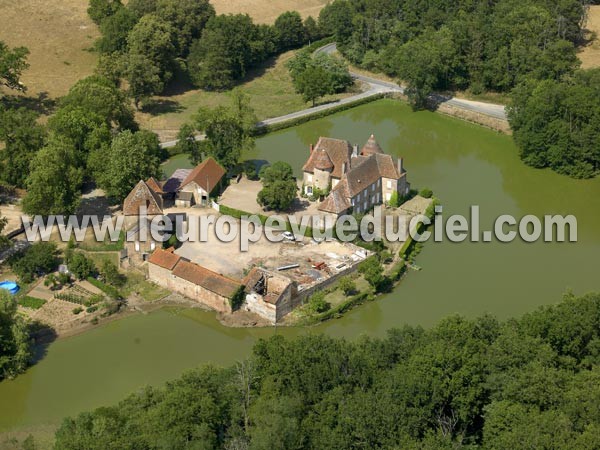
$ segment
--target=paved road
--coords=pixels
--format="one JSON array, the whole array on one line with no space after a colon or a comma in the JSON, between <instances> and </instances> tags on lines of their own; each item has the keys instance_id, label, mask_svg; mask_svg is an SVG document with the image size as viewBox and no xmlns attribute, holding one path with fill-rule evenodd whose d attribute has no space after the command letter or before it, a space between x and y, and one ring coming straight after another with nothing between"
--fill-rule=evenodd
<instances>
[{"instance_id":1,"label":"paved road","mask_svg":"<svg viewBox=\"0 0 600 450\"><path fill-rule=\"evenodd\" d=\"M336 101L306 109L274 118L266 119L257 123L256 126L261 127L272 125L307 116L359 100L377 95L396 92L403 93L405 88L397 84L362 75L354 72L350 72L351 76L367 85L368 89L359 94ZM494 118L502 119L506 119L505 109L504 105L493 104L441 96L437 94L432 98L441 103L446 103L460 109L468 110L487 115ZM335 42L317 49L315 53L325 52L331 54L337 50ZM170 148L176 145L177 140L172 140L160 144L162 148ZM205 135L198 135L195 139L200 140L205 139Z\"/></svg>"}]
</instances>

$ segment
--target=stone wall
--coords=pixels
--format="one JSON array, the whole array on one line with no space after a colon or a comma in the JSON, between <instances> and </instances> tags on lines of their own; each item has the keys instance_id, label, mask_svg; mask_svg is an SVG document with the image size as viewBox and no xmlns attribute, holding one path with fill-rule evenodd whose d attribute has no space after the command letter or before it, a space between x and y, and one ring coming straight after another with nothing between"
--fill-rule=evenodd
<instances>
[{"instance_id":1,"label":"stone wall","mask_svg":"<svg viewBox=\"0 0 600 450\"><path fill-rule=\"evenodd\" d=\"M182 295L205 305L219 312L230 313L232 312L229 299L181 278L175 276L168 270L154 264L148 264L148 276L150 280L167 289L178 293Z\"/></svg>"}]
</instances>

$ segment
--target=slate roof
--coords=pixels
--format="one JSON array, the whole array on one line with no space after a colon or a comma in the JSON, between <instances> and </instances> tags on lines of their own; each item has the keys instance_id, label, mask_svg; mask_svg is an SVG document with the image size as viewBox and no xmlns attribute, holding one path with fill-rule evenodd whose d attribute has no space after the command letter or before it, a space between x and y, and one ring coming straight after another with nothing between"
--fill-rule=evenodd
<instances>
[{"instance_id":1,"label":"slate roof","mask_svg":"<svg viewBox=\"0 0 600 450\"><path fill-rule=\"evenodd\" d=\"M332 176L338 179L342 177L343 167L344 163L349 165L352 152L352 147L349 141L325 137L320 137L303 169L306 172L313 173L320 155L320 151L324 150L333 165Z\"/></svg>"},{"instance_id":2,"label":"slate roof","mask_svg":"<svg viewBox=\"0 0 600 450\"><path fill-rule=\"evenodd\" d=\"M184 188L189 183L194 182L206 191L210 193L220 181L226 172L224 168L215 161L212 157L209 157L193 169L191 171L181 184L181 188Z\"/></svg>"},{"instance_id":3,"label":"slate roof","mask_svg":"<svg viewBox=\"0 0 600 450\"><path fill-rule=\"evenodd\" d=\"M178 191L182 184L182 183L188 176L191 173L192 169L177 169L171 176L163 185L163 191L166 193L174 193Z\"/></svg>"},{"instance_id":4,"label":"slate roof","mask_svg":"<svg viewBox=\"0 0 600 450\"><path fill-rule=\"evenodd\" d=\"M197 264L181 259L176 265L172 272L173 275L209 290L223 297L232 298L241 285L239 282L219 274Z\"/></svg>"}]
</instances>

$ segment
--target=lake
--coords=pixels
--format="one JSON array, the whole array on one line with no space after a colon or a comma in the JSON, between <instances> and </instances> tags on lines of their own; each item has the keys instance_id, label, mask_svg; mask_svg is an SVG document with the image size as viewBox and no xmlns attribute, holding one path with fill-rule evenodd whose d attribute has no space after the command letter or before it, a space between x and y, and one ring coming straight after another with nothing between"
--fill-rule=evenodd
<instances>
[{"instance_id":1,"label":"lake","mask_svg":"<svg viewBox=\"0 0 600 450\"><path fill-rule=\"evenodd\" d=\"M430 187L443 203L444 215L468 213L470 205L480 205L482 229L491 228L494 219L501 214L524 215L573 214L577 217L579 242L575 243L473 243L427 242L417 260L423 271L410 273L392 293L354 309L341 318L307 330L291 329L231 329L221 326L210 312L168 309L115 321L84 334L52 343L41 361L15 380L0 383L0 430L56 424L65 416L98 406L114 403L145 384L155 385L176 377L185 370L207 362L225 365L248 355L256 339L277 333L292 336L302 332L322 332L351 339L363 333L381 337L387 329L407 323L429 326L445 316L457 313L472 317L489 312L503 318L520 315L541 305L558 302L569 288L578 294L600 289L600 180L574 180L546 170L536 170L522 164L510 137L442 115L429 112L413 113L407 105L391 100L382 100L260 138L248 158L260 161L288 161L299 173L312 144L321 136L340 137L362 145L373 132L385 152L403 157L409 180L414 188Z\"/></svg>"}]
</instances>

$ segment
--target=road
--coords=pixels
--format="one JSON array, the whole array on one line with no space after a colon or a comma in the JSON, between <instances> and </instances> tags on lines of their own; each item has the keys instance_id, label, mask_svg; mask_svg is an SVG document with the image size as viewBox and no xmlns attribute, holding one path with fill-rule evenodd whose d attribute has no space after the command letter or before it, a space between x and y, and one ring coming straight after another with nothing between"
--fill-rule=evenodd
<instances>
[{"instance_id":1,"label":"road","mask_svg":"<svg viewBox=\"0 0 600 450\"><path fill-rule=\"evenodd\" d=\"M339 106L377 95L396 92L400 93L404 93L404 88L397 84L352 72L350 72L352 77L364 83L368 88L359 94L336 101L305 109L278 117L263 120L256 124L257 128L272 125L307 116L320 112L339 107ZM454 107L487 115L494 118L506 120L505 105L494 104L447 97L437 94L432 96L438 103L445 103ZM316 54L322 52L330 54L337 51L336 44L332 43L322 47L315 51ZM162 148L170 148L176 146L177 140L172 140L160 144ZM195 139L200 140L205 139L205 135L198 135Z\"/></svg>"},{"instance_id":2,"label":"road","mask_svg":"<svg viewBox=\"0 0 600 450\"><path fill-rule=\"evenodd\" d=\"M431 97L440 103L446 103L457 108L468 110L487 115L496 118L506 120L505 106L504 105L473 101L435 94ZM376 79L376 78L365 76L354 72L350 72L354 78L369 84L372 88L377 86L385 92L400 92L404 93L404 88L397 84ZM317 50L316 53L323 52L330 54L336 52L337 48L335 43L331 43Z\"/></svg>"}]
</instances>

